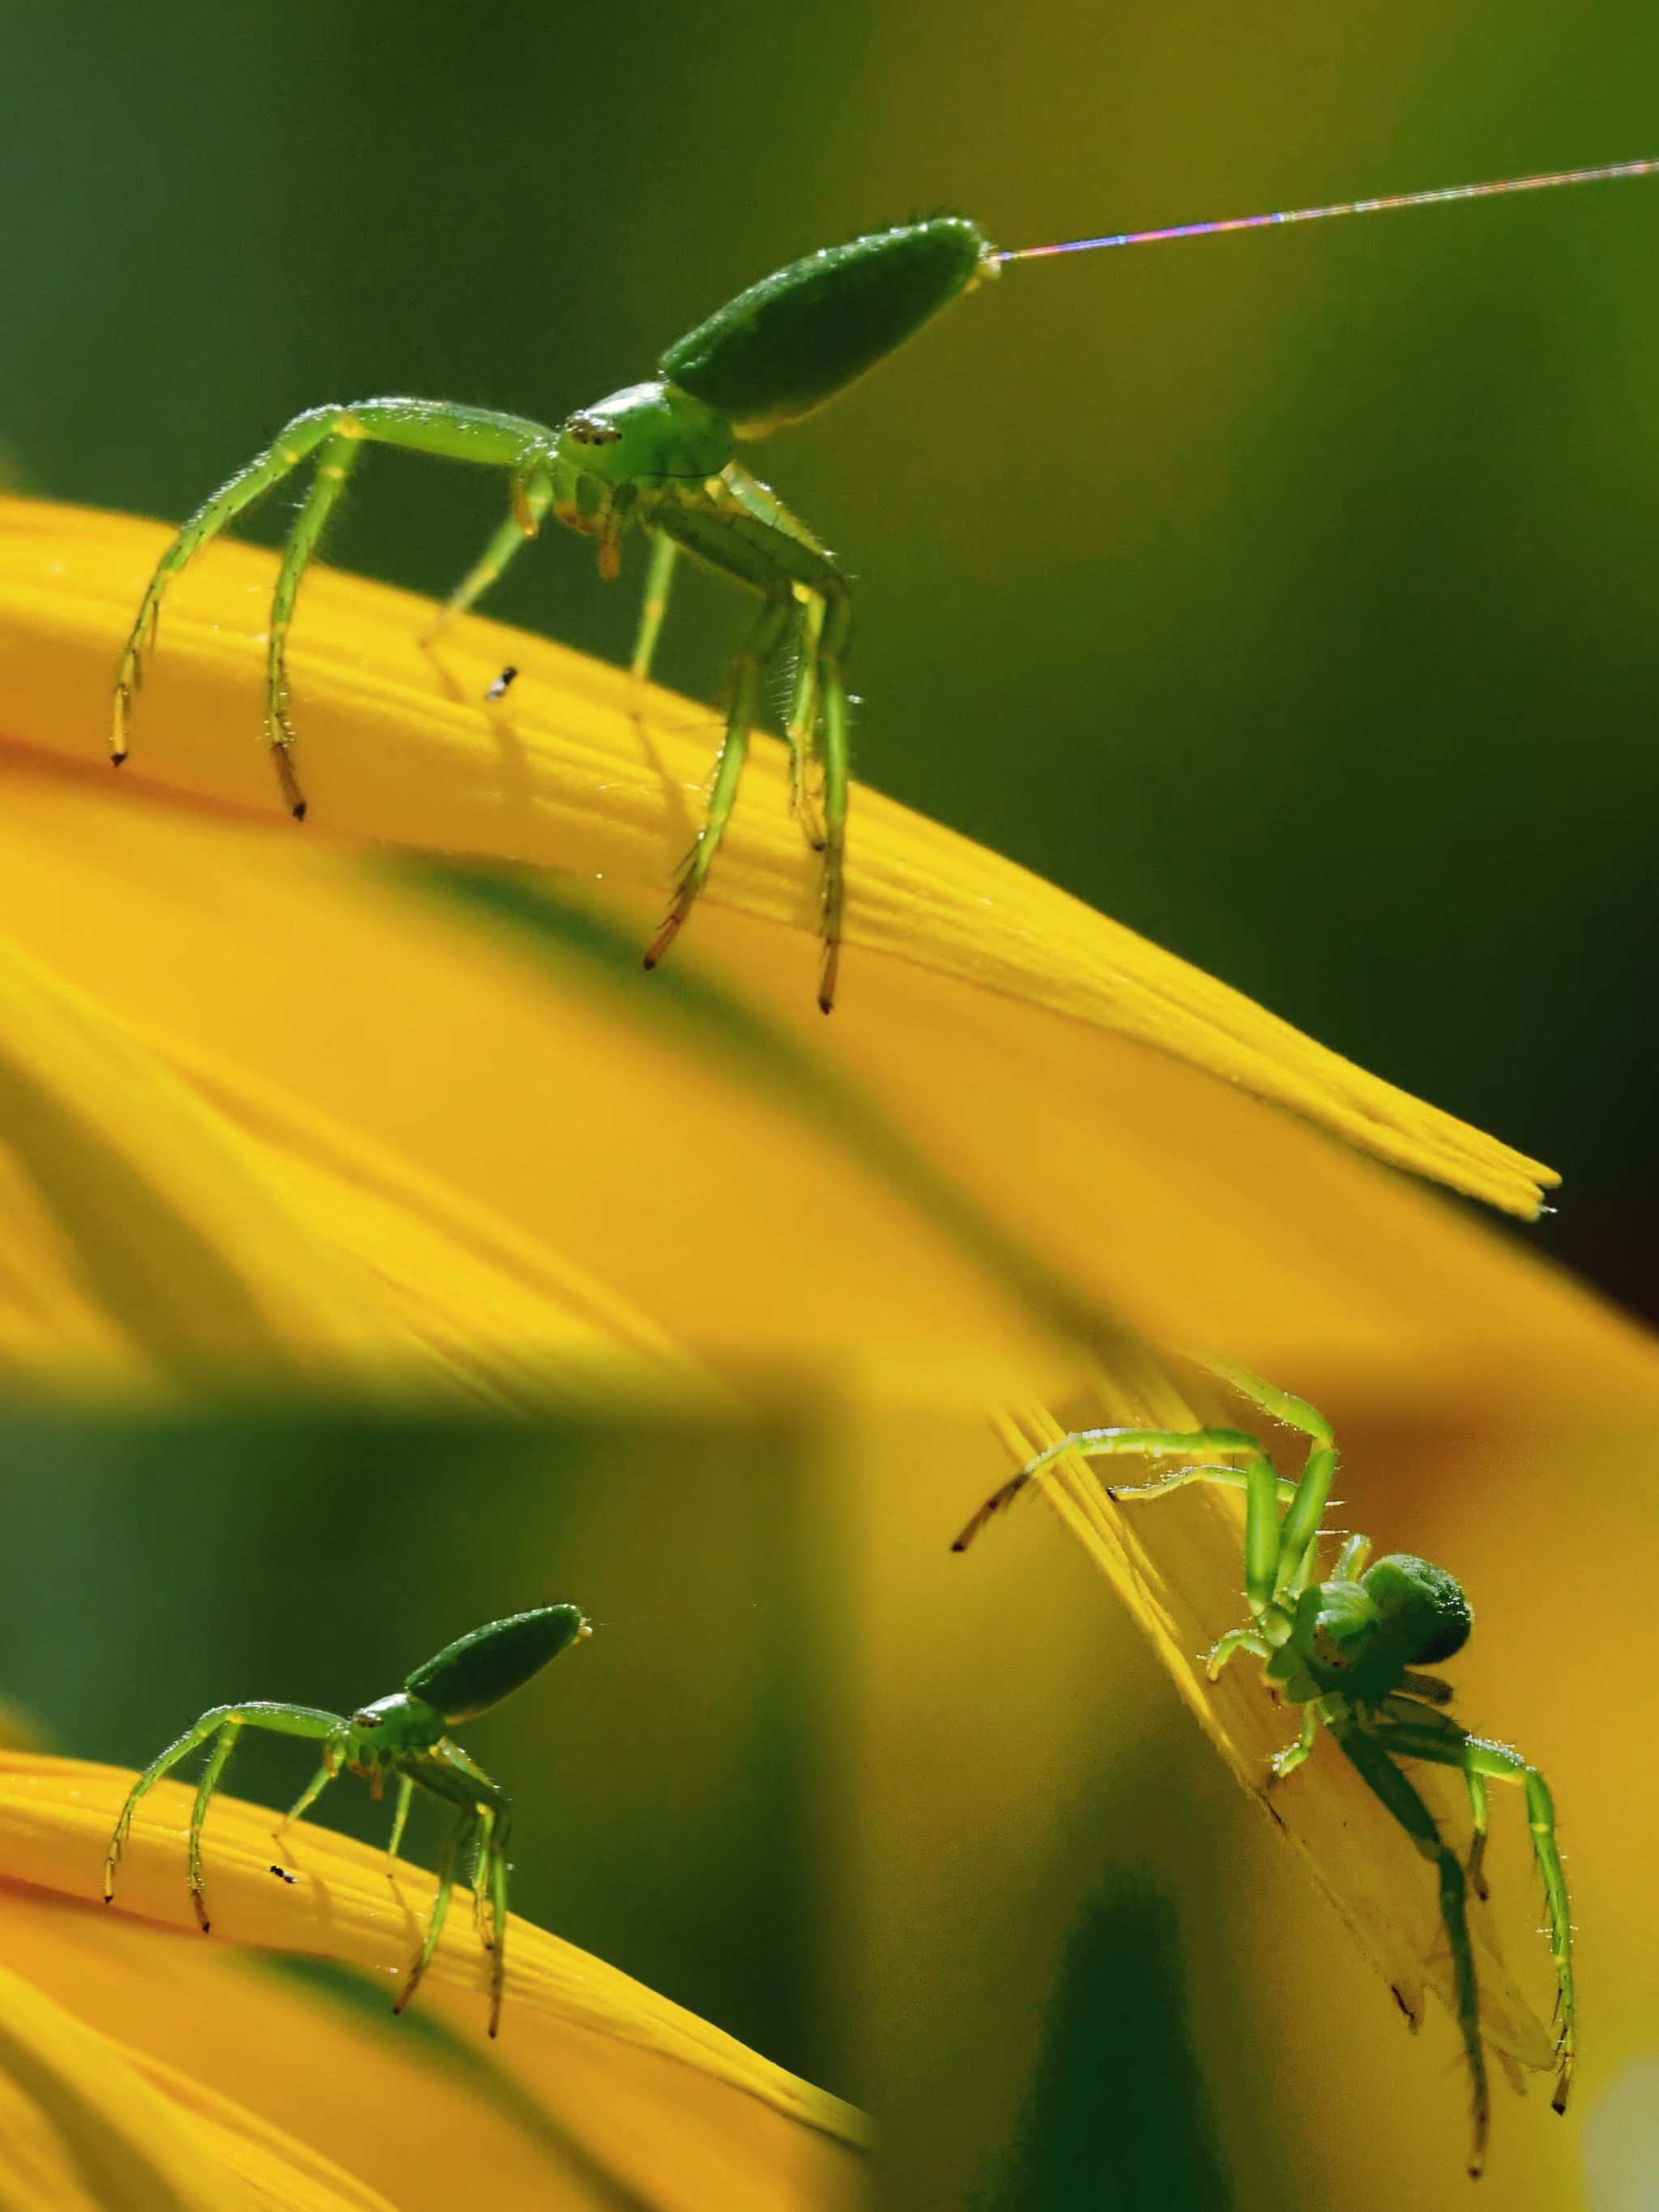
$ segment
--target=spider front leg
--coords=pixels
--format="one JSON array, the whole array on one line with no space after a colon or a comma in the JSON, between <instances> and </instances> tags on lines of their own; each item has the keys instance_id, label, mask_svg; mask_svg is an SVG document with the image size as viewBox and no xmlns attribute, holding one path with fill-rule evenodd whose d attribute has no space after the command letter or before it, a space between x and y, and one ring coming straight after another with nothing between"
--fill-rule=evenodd
<instances>
[{"instance_id":1,"label":"spider front leg","mask_svg":"<svg viewBox=\"0 0 1659 2212\"><path fill-rule=\"evenodd\" d=\"M520 532L540 495L541 477L553 454L557 434L525 418L435 402L390 398L312 410L287 424L272 445L209 499L183 526L153 573L118 667L114 690L111 756L118 765L127 757L130 705L142 682L145 651L154 644L167 587L192 556L292 471L319 453L318 473L285 542L272 605L267 656L264 722L285 802L297 819L303 817L307 803L291 764L294 735L288 719L287 636L298 587L352 465L359 442L376 442L506 469L513 478ZM476 582L474 597L493 576ZM491 556L467 580L472 585Z\"/></svg>"},{"instance_id":2,"label":"spider front leg","mask_svg":"<svg viewBox=\"0 0 1659 2212\"><path fill-rule=\"evenodd\" d=\"M1212 1359L1205 1362L1211 1370L1278 1419L1307 1435L1311 1442L1290 1504L1276 1533L1279 1553L1273 1593L1275 1599L1295 1598L1310 1577L1315 1560L1315 1540L1328 1501L1337 1464L1333 1431L1323 1415L1308 1401L1291 1394L1236 1363Z\"/></svg>"},{"instance_id":3,"label":"spider front leg","mask_svg":"<svg viewBox=\"0 0 1659 2212\"><path fill-rule=\"evenodd\" d=\"M1104 1427L1071 1432L1035 1456L987 1499L954 1540L951 1549L963 1552L988 1521L1006 1509L1044 1468L1071 1452L1085 1458L1134 1454L1154 1457L1206 1451L1250 1453L1274 1476L1274 1503L1289 1501L1295 1494L1295 1483L1273 1471L1255 1437L1240 1430L1220 1428L1187 1431ZM1248 1468L1194 1462L1144 1485L1110 1487L1109 1494L1120 1502L1153 1498L1195 1480L1249 1489L1250 1478Z\"/></svg>"},{"instance_id":4,"label":"spider front leg","mask_svg":"<svg viewBox=\"0 0 1659 2212\"><path fill-rule=\"evenodd\" d=\"M201 1837L207 1808L242 1728L250 1726L315 1740L331 1738L346 1727L340 1717L323 1711L271 1702L253 1702L212 1709L157 1758L136 1781L125 1802L106 1850L102 1893L106 1903L112 1901L116 1875L137 1808L153 1786L198 1746L213 1743L193 1803L187 1846L187 1884L194 1911L204 1933L210 1929L201 1867Z\"/></svg>"}]
</instances>

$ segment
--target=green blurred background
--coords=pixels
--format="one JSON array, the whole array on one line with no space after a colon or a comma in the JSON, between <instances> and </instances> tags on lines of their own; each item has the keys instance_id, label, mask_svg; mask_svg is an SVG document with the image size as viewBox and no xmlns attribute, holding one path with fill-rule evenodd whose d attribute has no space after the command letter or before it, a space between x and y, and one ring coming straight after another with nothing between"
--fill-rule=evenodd
<instances>
[{"instance_id":1,"label":"green blurred background","mask_svg":"<svg viewBox=\"0 0 1659 2212\"><path fill-rule=\"evenodd\" d=\"M1659 1190L1650 1158L1659 699L1657 181L1012 269L826 413L753 455L857 578L857 767L866 780L1024 860L1382 1073L1555 1164L1567 1177L1559 1213L1526 1236L1648 1316L1659 1316ZM1110 5L623 0L591 8L173 4L133 11L0 3L0 449L20 489L176 518L302 406L390 391L447 396L550 417L646 374L667 339L766 269L813 246L934 207L963 208L1005 244L1659 153L1659 15L1632 0L1307 0ZM616 1624L477 1748L548 1792L520 1850L527 1906L836 2089L866 2095L854 2031L814 1994L813 1789L799 1747L821 1663L787 1602L803 1558L775 1439L361 1435L324 1423L239 1437L228 1486L222 1434L12 1433L4 1445L27 1535L5 1564L4 1682L80 1751L138 1759L213 1698L252 1689L331 1702L388 1687L408 1662L488 1611L568 1591ZM1201 2086L1184 2063L1180 1932L1103 1796L1070 1891L1078 1914L1018 2142L975 2185L994 2212L1094 2203L1077 2051L1109 2074L1124 1990L1176 2057L1148 2074L1182 2119L1192 2167L1164 2203L1229 2202ZM342 563L425 590L447 589L500 510L495 482L377 454L331 546ZM615 658L632 632L633 591L600 586L584 548L552 532L491 609ZM744 610L695 579L669 628L661 672L707 697ZM1211 1790L1195 1734L1174 1721L1168 1797ZM523 1588L499 1544L538 1530L557 1588ZM671 1678L698 1723L637 1734ZM1157 1714L1173 1703L1110 1632L1111 1656ZM356 1514L389 1554L367 1576L339 1521ZM96 1626L67 1626L52 1591L86 1588ZM1124 2100L1156 2135L1153 2087ZM668 1849L663 1803L694 1841Z\"/></svg>"}]
</instances>

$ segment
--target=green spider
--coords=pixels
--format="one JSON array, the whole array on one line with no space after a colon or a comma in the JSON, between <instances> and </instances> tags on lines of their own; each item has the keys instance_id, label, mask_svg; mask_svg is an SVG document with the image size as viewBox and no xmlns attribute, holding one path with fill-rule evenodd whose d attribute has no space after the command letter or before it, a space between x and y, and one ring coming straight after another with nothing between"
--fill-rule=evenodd
<instances>
[{"instance_id":1,"label":"green spider","mask_svg":"<svg viewBox=\"0 0 1659 2212\"><path fill-rule=\"evenodd\" d=\"M1447 1661L1468 1640L1473 1614L1464 1591L1446 1571L1414 1555L1393 1553L1370 1564L1370 1540L1355 1534L1345 1537L1328 1580L1316 1581L1318 1532L1338 1462L1332 1428L1314 1407L1231 1363L1206 1364L1261 1408L1311 1439L1299 1477L1280 1476L1255 1434L1225 1425L1188 1431L1114 1427L1075 1431L1039 1454L988 1500L956 1539L959 1551L1042 1469L1061 1455L1176 1457L1186 1462L1149 1483L1108 1489L1118 1503L1155 1498L1194 1481L1245 1491L1244 1591L1253 1621L1224 1633L1206 1657L1212 1681L1240 1650L1254 1653L1279 1694L1303 1710L1297 1739L1271 1759L1271 1780L1282 1780L1309 1757L1322 1725L1437 1875L1440 1911L1452 1962L1456 2013L1471 2080L1473 2113L1472 2175L1483 2166L1491 2109L1477 1977L1465 1902L1468 1886L1484 1899L1489 1778L1522 1786L1535 1859L1543 1881L1558 1993L1558 2076L1552 2106L1565 2112L1577 2047L1570 1911L1550 1793L1540 1772L1511 1747L1470 1734L1444 1711L1455 1694L1449 1683L1418 1668ZM1474 1832L1467 1872L1421 1796L1397 1763L1406 1758L1461 1769L1468 1791ZM1242 1465L1215 1464L1214 1455L1235 1456Z\"/></svg>"},{"instance_id":2,"label":"green spider","mask_svg":"<svg viewBox=\"0 0 1659 2212\"><path fill-rule=\"evenodd\" d=\"M297 417L185 522L151 576L116 672L112 750L118 765L127 757L129 714L168 583L192 555L292 470L314 460L313 480L283 547L268 631L265 726L284 799L296 818L307 807L293 765L285 646L299 583L363 444L374 441L505 470L511 512L447 604L446 620L474 605L548 515L596 542L600 574L617 574L623 532L637 523L652 546L631 674L648 675L680 551L758 595L763 605L736 663L704 823L678 872L667 915L644 956L648 969L668 950L706 881L735 798L767 669L799 648L787 721L792 808L822 864L820 1006L833 1007L842 931L845 833L849 780L848 701L844 671L852 617L848 580L813 533L734 458L738 444L799 419L832 398L998 267L998 255L968 218L940 216L827 246L759 280L663 351L657 380L627 386L553 425L451 403L394 397L313 409ZM490 692L499 699L515 672L506 672Z\"/></svg>"},{"instance_id":3,"label":"green spider","mask_svg":"<svg viewBox=\"0 0 1659 2212\"><path fill-rule=\"evenodd\" d=\"M436 1948L458 1872L471 1883L478 1936L491 1957L489 2035L498 2033L504 1983L511 1803L507 1795L449 1736L448 1729L502 1702L591 1628L578 1607L566 1604L542 1607L483 1626L455 1641L411 1673L402 1690L345 1716L283 1702L255 1701L213 1708L156 1759L133 1785L120 1813L106 1855L103 1895L108 1904L136 1808L152 1787L199 1745L213 1744L198 1788L189 1831L186 1884L201 1929L210 1931L200 1856L205 1814L242 1729L251 1727L323 1741L322 1765L281 1823L279 1838L343 1769L365 1777L377 1799L388 1776L397 1777L398 1794L387 1859L395 1862L416 1787L449 1805L456 1817L439 1856L437 1889L422 1942L392 2008L400 2013L417 1988Z\"/></svg>"}]
</instances>

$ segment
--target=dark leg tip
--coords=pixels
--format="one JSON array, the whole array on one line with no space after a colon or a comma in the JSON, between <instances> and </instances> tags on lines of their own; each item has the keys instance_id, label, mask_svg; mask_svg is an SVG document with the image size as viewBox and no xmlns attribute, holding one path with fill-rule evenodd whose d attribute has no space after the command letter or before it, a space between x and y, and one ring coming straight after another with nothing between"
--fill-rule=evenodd
<instances>
[{"instance_id":1,"label":"dark leg tip","mask_svg":"<svg viewBox=\"0 0 1659 2212\"><path fill-rule=\"evenodd\" d=\"M653 971L658 963L658 954L648 951L642 957L642 969L648 973Z\"/></svg>"},{"instance_id":2,"label":"dark leg tip","mask_svg":"<svg viewBox=\"0 0 1659 2212\"><path fill-rule=\"evenodd\" d=\"M306 817L307 811L307 804L303 799L292 803L290 809L292 818L297 822L302 822Z\"/></svg>"},{"instance_id":3,"label":"dark leg tip","mask_svg":"<svg viewBox=\"0 0 1659 2212\"><path fill-rule=\"evenodd\" d=\"M112 767L120 768L128 758L128 750L124 746L121 750L111 752L111 763Z\"/></svg>"}]
</instances>

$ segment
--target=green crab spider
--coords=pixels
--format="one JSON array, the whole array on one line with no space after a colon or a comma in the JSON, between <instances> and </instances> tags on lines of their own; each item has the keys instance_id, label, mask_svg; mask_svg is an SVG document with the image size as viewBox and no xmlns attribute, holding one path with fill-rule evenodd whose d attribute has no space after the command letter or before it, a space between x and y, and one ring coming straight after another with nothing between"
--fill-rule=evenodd
<instances>
[{"instance_id":1,"label":"green crab spider","mask_svg":"<svg viewBox=\"0 0 1659 2212\"><path fill-rule=\"evenodd\" d=\"M815 411L1006 263L1655 173L1659 161L1644 160L999 251L966 216L940 214L823 247L760 278L663 351L655 380L629 386L552 425L481 408L410 398L380 398L301 413L186 521L152 574L115 674L112 750L117 765L127 757L129 715L168 583L191 556L293 470L313 462L312 481L283 546L267 635L264 727L285 802L297 818L307 810L294 764L285 651L297 587L364 443L374 441L505 471L510 512L448 603L444 620L471 607L495 580L548 515L596 542L600 574L616 577L625 530L639 524L651 545L630 674L648 675L681 551L757 594L763 605L736 662L703 823L677 872L669 910L644 957L653 968L682 927L708 875L738 790L765 670L799 648L787 721L790 805L822 865L820 1006L832 1010L842 941L849 762L845 659L851 633L848 580L815 535L734 458L737 441L760 437ZM499 702L517 672L508 667L486 694Z\"/></svg>"},{"instance_id":2,"label":"green crab spider","mask_svg":"<svg viewBox=\"0 0 1659 2212\"><path fill-rule=\"evenodd\" d=\"M734 458L737 445L806 416L903 343L957 296L997 270L998 256L970 220L941 216L865 235L794 261L746 289L663 351L657 380L629 386L550 425L475 407L406 398L380 398L301 413L185 522L152 574L115 674L112 753L118 766L127 757L129 715L168 584L194 554L295 468L314 463L311 482L283 550L267 637L264 729L286 805L301 819L307 804L295 770L285 649L299 584L364 443L377 442L503 470L508 477L508 514L446 606L445 622L472 606L549 515L594 541L602 577L618 574L623 532L637 523L649 540L644 598L629 672L641 682L648 675L681 551L757 594L762 606L736 662L703 823L678 871L669 911L644 956L649 969L666 952L706 882L734 801L767 669L798 650L787 726L791 805L811 850L822 855L820 1006L833 1008L842 932L845 836L849 779L848 701L844 671L851 613L848 580L813 533ZM490 691L503 696L511 671Z\"/></svg>"},{"instance_id":3,"label":"green crab spider","mask_svg":"<svg viewBox=\"0 0 1659 2212\"><path fill-rule=\"evenodd\" d=\"M1065 1455L1178 1459L1182 1463L1146 1484L1108 1486L1120 1504L1157 1498L1194 1481L1238 1487L1246 1492L1243 1588L1252 1621L1224 1633L1205 1658L1211 1681L1241 1650L1255 1655L1278 1694L1302 1710L1298 1736L1270 1761L1270 1784L1282 1780L1309 1758L1322 1725L1437 1874L1441 1915L1452 1963L1456 2016L1471 2081L1473 2135L1469 2172L1482 2170L1490 2121L1489 2084L1465 1894L1487 1895L1483 1865L1488 1825L1487 1781L1495 1778L1520 1786L1544 1893L1558 1992L1557 2079L1552 2108L1565 2111L1577 2038L1570 1910L1550 1792L1540 1773L1514 1748L1468 1732L1445 1710L1455 1694L1449 1682L1418 1669L1448 1660L1468 1640L1473 1614L1464 1591L1446 1571L1414 1555L1395 1553L1370 1563L1370 1539L1346 1535L1327 1580L1316 1580L1319 1531L1338 1462L1332 1428L1316 1407L1232 1363L1206 1363L1249 1401L1310 1439L1298 1477L1280 1475L1256 1434L1220 1425L1188 1431L1114 1427L1074 1431L1037 1455L982 1505L954 1541L959 1551L1043 1468ZM1466 1869L1399 1762L1402 1758L1461 1769L1472 1811L1473 1838Z\"/></svg>"},{"instance_id":4,"label":"green crab spider","mask_svg":"<svg viewBox=\"0 0 1659 2212\"><path fill-rule=\"evenodd\" d=\"M499 1705L591 1628L577 1607L565 1604L541 1607L483 1626L455 1641L410 1673L402 1690L345 1716L283 1702L255 1701L213 1708L158 1757L134 1784L118 1820L105 1856L103 1896L109 1904L136 1809L153 1785L201 1745L211 1745L196 1794L189 1830L186 1881L196 1917L204 1935L210 1929L202 1869L202 1832L207 1810L241 1730L250 1727L322 1741L322 1765L276 1831L279 1838L343 1770L364 1777L377 1799L388 1776L398 1782L387 1862L396 1862L415 1789L422 1789L452 1808L455 1818L438 1857L438 1886L422 1938L392 2008L399 2014L414 1994L435 1951L458 1875L473 1888L475 1926L490 1960L489 2036L497 2035L504 1987L511 1802L507 1796L450 1737L448 1729ZM275 1865L270 1871L287 1881L294 1878Z\"/></svg>"}]
</instances>

